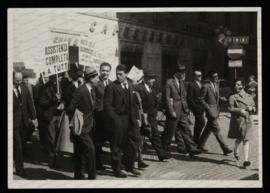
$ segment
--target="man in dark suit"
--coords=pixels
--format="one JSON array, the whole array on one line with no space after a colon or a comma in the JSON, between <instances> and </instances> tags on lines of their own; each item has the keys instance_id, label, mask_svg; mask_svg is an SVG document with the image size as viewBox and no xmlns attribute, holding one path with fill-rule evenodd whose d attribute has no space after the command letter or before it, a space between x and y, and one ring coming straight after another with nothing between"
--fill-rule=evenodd
<instances>
[{"instance_id":1,"label":"man in dark suit","mask_svg":"<svg viewBox=\"0 0 270 193\"><path fill-rule=\"evenodd\" d=\"M111 82L110 78L109 77L111 70L111 65L105 62L100 65L100 74L99 79L95 88L96 97L95 116L94 140L96 153L96 166L98 170L104 170L105 168L102 163L101 158L102 150L102 146L106 140L110 140L110 132L108 128L106 127L110 127L110 123L108 123L104 122L104 107L103 109L104 95L105 89Z\"/></svg>"},{"instance_id":2,"label":"man in dark suit","mask_svg":"<svg viewBox=\"0 0 270 193\"><path fill-rule=\"evenodd\" d=\"M114 176L123 178L127 175L121 171L121 158L127 172L131 172L135 177L141 174L134 169L134 165L141 140L139 129L140 124L138 112L136 108L136 103L134 99L133 92L133 88L132 83L127 81L126 66L121 64L116 67L116 74L117 80L107 86L105 90L104 101L104 112L105 110L107 120L111 125L110 129L112 129L112 140L111 144L112 150L112 165ZM122 153L124 154L122 158Z\"/></svg>"},{"instance_id":3,"label":"man in dark suit","mask_svg":"<svg viewBox=\"0 0 270 193\"><path fill-rule=\"evenodd\" d=\"M177 70L173 78L167 80L165 88L166 89L165 93L166 99L166 124L164 132L162 136L162 143L165 149L168 149L171 143L172 138L175 133L175 140L177 144L177 152L185 154L189 152L190 156L197 154L200 154L201 152L197 147L197 146L193 140L188 121L189 108L188 108L186 96L186 89L183 80L185 76L185 66L178 66Z\"/></svg>"},{"instance_id":4,"label":"man in dark suit","mask_svg":"<svg viewBox=\"0 0 270 193\"><path fill-rule=\"evenodd\" d=\"M144 70L144 81L141 83L137 85L135 90L140 94L142 104L143 112L145 119L145 125L150 125L151 129L151 135L149 139L154 149L156 150L159 160L162 161L171 157L169 153L165 152L167 151L163 149L161 142L157 125L157 121L156 116L157 118L158 104L157 94L156 92L153 88L156 78L156 76L153 71L149 70ZM142 161L142 163L138 162L139 167L141 166L139 165L144 165Z\"/></svg>"},{"instance_id":5,"label":"man in dark suit","mask_svg":"<svg viewBox=\"0 0 270 193\"><path fill-rule=\"evenodd\" d=\"M36 113L35 111L33 102L28 89L22 83L22 73L20 72L14 72L13 77L13 149L14 147L13 154L13 158L14 158L16 174L25 178L26 174L24 170L23 159L23 142L25 139L25 132L31 123L32 124L37 128L38 124L36 117Z\"/></svg>"},{"instance_id":6,"label":"man in dark suit","mask_svg":"<svg viewBox=\"0 0 270 193\"><path fill-rule=\"evenodd\" d=\"M203 85L199 99L201 103L205 109L206 112L207 122L206 126L199 140L199 147L203 150L207 151L207 149L205 149L205 145L207 140L212 132L213 132L219 144L223 151L224 155L226 155L232 152L232 150L228 147L223 138L220 131L220 127L217 120L219 115L219 88L217 83L218 81L218 73L213 71L212 70L209 74L210 76L210 80L206 83Z\"/></svg>"},{"instance_id":7,"label":"man in dark suit","mask_svg":"<svg viewBox=\"0 0 270 193\"><path fill-rule=\"evenodd\" d=\"M194 71L194 81L189 84L187 96L189 106L192 111L193 115L195 116L194 131L194 141L198 144L200 136L205 125L204 110L204 108L200 102L199 99L201 91L202 85L201 81L202 77L202 73L199 71Z\"/></svg>"},{"instance_id":8,"label":"man in dark suit","mask_svg":"<svg viewBox=\"0 0 270 193\"><path fill-rule=\"evenodd\" d=\"M84 175L82 173L82 162L84 158L87 158L85 165L86 165L88 173L88 179L96 179L95 150L94 144L91 135L93 126L94 118L95 98L95 94L94 87L97 81L97 76L98 74L94 68L90 67L86 67L84 75L85 83L76 90L68 107L66 111L71 120L71 118L74 114L74 113L77 108L83 115L83 121L82 130L79 135L73 135L74 149L74 179L84 179Z\"/></svg>"},{"instance_id":9,"label":"man in dark suit","mask_svg":"<svg viewBox=\"0 0 270 193\"><path fill-rule=\"evenodd\" d=\"M42 118L45 124L46 122L46 134L45 141L46 139L45 145L46 151L48 158L48 163L49 167L55 167L56 151L56 146L55 148L57 138L58 130L58 126L57 128L58 123L61 113L61 109L63 109L63 107L60 108L61 99L62 97L60 93L57 93L57 84L56 75L54 75L49 77L49 81L47 82L43 88L43 89L40 94L39 101L39 105L43 114Z\"/></svg>"}]
</instances>

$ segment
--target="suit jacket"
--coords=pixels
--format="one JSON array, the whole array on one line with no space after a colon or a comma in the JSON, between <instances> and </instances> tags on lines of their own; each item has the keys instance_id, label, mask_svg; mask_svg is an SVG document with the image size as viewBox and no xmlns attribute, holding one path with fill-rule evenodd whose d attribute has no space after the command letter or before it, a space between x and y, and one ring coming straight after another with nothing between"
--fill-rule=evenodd
<instances>
[{"instance_id":1,"label":"suit jacket","mask_svg":"<svg viewBox=\"0 0 270 193\"><path fill-rule=\"evenodd\" d=\"M189 84L188 89L187 97L188 101L188 104L190 108L194 114L203 114L204 110L204 108L200 102L199 97L200 99L201 89L198 84L194 81L193 81Z\"/></svg>"},{"instance_id":2,"label":"suit jacket","mask_svg":"<svg viewBox=\"0 0 270 193\"><path fill-rule=\"evenodd\" d=\"M187 96L185 85L186 84L182 81L178 81L181 86L181 90L179 89L178 88L176 81L174 78L167 80L165 88L166 106L167 114L171 116L174 111L176 113L176 117L179 118L181 114L190 112L189 111L189 110L186 98Z\"/></svg>"},{"instance_id":3,"label":"suit jacket","mask_svg":"<svg viewBox=\"0 0 270 193\"><path fill-rule=\"evenodd\" d=\"M119 116L125 114L124 109L125 111L125 106L127 102L125 99L124 94L124 90L119 82L117 80L105 87L104 100L104 111L107 118L115 123L119 124L120 120L119 121ZM136 102L134 98L133 91L134 90L133 86L131 82L128 82L128 84L130 95L130 114L132 121L133 124L137 124L137 120L139 119L139 114L138 110L136 106Z\"/></svg>"},{"instance_id":4,"label":"suit jacket","mask_svg":"<svg viewBox=\"0 0 270 193\"><path fill-rule=\"evenodd\" d=\"M101 111L103 111L103 103L105 90L105 86L102 80L100 79L97 84L95 88L96 98L96 110L100 112ZM109 83L107 86L112 83L111 80L108 79L108 83Z\"/></svg>"},{"instance_id":5,"label":"suit jacket","mask_svg":"<svg viewBox=\"0 0 270 193\"><path fill-rule=\"evenodd\" d=\"M42 112L41 119L47 122L49 122L51 121L53 117L57 112L58 101L56 95L56 86L49 82L46 85L45 83L44 89L40 94L39 101L40 111Z\"/></svg>"},{"instance_id":6,"label":"suit jacket","mask_svg":"<svg viewBox=\"0 0 270 193\"><path fill-rule=\"evenodd\" d=\"M158 107L158 102L156 90L152 89L152 93L150 93L146 90L145 83L143 82L139 84L135 87L135 89L140 95L142 102L142 106L144 113L150 114L151 115L156 116Z\"/></svg>"},{"instance_id":7,"label":"suit jacket","mask_svg":"<svg viewBox=\"0 0 270 193\"><path fill-rule=\"evenodd\" d=\"M93 126L93 113L95 106L95 92L93 87L92 86L91 95L90 94L86 84L84 84L77 89L76 89L74 93L71 101L69 105L66 110L67 113L70 119L72 117L76 109L77 109L83 113L83 117L84 123L82 130L82 133L86 133L90 132Z\"/></svg>"},{"instance_id":8,"label":"suit jacket","mask_svg":"<svg viewBox=\"0 0 270 193\"><path fill-rule=\"evenodd\" d=\"M21 84L20 86L21 90L22 103L20 103L20 101L18 97L16 95L14 91L13 94L13 125L14 129L18 129L19 127L24 126L26 127L29 126L30 120L32 120L36 119L36 114L33 101L31 96L30 95L28 88Z\"/></svg>"},{"instance_id":9,"label":"suit jacket","mask_svg":"<svg viewBox=\"0 0 270 193\"><path fill-rule=\"evenodd\" d=\"M65 105L65 107L66 109L69 105L72 99L72 97L74 93L77 88L75 86L72 82L68 81L69 82L65 82L63 86L62 84L62 98Z\"/></svg>"},{"instance_id":10,"label":"suit jacket","mask_svg":"<svg viewBox=\"0 0 270 193\"><path fill-rule=\"evenodd\" d=\"M248 105L254 108L255 110L255 104L252 96L248 94L244 91L242 91L242 92L231 95L229 99L229 105L228 109L231 114L231 117L229 129L229 136L234 136L234 133L237 133L237 131L246 131L252 127L252 122L250 118L250 116L246 117L241 116L241 111L242 109L246 110Z\"/></svg>"},{"instance_id":11,"label":"suit jacket","mask_svg":"<svg viewBox=\"0 0 270 193\"><path fill-rule=\"evenodd\" d=\"M209 117L214 118L218 117L219 113L219 87L216 83L216 92L215 92L213 87L211 83L209 82L208 82L204 84L201 91L200 97L199 99L201 103L205 109L206 111L206 115Z\"/></svg>"}]
</instances>

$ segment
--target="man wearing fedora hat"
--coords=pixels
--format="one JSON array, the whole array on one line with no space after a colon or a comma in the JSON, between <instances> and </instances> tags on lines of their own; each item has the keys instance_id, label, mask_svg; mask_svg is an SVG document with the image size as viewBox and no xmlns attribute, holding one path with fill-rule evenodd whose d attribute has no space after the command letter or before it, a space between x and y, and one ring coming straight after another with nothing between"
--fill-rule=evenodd
<instances>
[{"instance_id":1,"label":"man wearing fedora hat","mask_svg":"<svg viewBox=\"0 0 270 193\"><path fill-rule=\"evenodd\" d=\"M177 144L177 148L178 152L185 154L189 152L190 156L201 153L201 150L198 149L197 146L193 140L191 132L188 121L189 109L187 103L187 96L186 89L184 84L185 74L185 66L179 65L172 79L167 80L165 88L166 108L166 124L164 132L162 136L162 143L165 149L169 149L170 144L174 133L175 135L175 140Z\"/></svg>"},{"instance_id":2,"label":"man wearing fedora hat","mask_svg":"<svg viewBox=\"0 0 270 193\"><path fill-rule=\"evenodd\" d=\"M83 113L83 124L81 133L79 135L73 136L74 148L74 179L84 179L84 175L82 173L82 164L83 158L87 158L85 165L86 165L88 172L88 179L95 179L96 177L95 149L93 141L91 137L92 127L93 127L95 102L95 94L94 87L98 80L98 74L94 68L86 66L84 76L85 83L77 89L76 89L74 93L71 101L67 109L67 113L70 118L72 117L76 109Z\"/></svg>"},{"instance_id":3,"label":"man wearing fedora hat","mask_svg":"<svg viewBox=\"0 0 270 193\"><path fill-rule=\"evenodd\" d=\"M146 119L145 120L145 125L150 125L151 131L151 136L149 136L150 141L154 149L156 150L159 160L162 161L171 157L169 153L165 152L167 151L163 149L161 142L157 125L157 121L156 116L157 118L158 104L157 93L153 87L156 80L156 75L153 71L149 69L145 69L144 72L143 82L137 85L136 87L136 91L140 94L142 105L144 115ZM142 163L138 162L138 166L143 165L143 161Z\"/></svg>"},{"instance_id":4,"label":"man wearing fedora hat","mask_svg":"<svg viewBox=\"0 0 270 193\"><path fill-rule=\"evenodd\" d=\"M126 174L121 171L121 160L125 167L125 171L132 173L134 177L141 175L134 167L141 140L141 137L139 131L140 122L139 121L139 115L138 110L136 106L136 102L133 95L134 88L131 82L127 80L127 74L126 65L121 64L116 67L116 74L117 80L110 84L105 88L104 101L104 111L106 114L107 121L111 123L112 137L111 145L112 149L112 166L115 177L126 178Z\"/></svg>"}]
</instances>

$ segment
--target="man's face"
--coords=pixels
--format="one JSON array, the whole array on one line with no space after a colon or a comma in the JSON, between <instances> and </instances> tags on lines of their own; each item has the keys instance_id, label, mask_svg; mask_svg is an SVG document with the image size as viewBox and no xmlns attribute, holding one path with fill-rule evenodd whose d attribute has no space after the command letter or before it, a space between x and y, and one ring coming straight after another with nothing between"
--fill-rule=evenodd
<instances>
[{"instance_id":1,"label":"man's face","mask_svg":"<svg viewBox=\"0 0 270 193\"><path fill-rule=\"evenodd\" d=\"M153 86L156 81L156 79L152 78L148 78L150 79L145 79L145 83L148 85Z\"/></svg>"},{"instance_id":2,"label":"man's face","mask_svg":"<svg viewBox=\"0 0 270 193\"><path fill-rule=\"evenodd\" d=\"M23 78L21 73L17 73L14 75L14 79L13 82L14 86L19 86L22 82L22 80Z\"/></svg>"},{"instance_id":3,"label":"man's face","mask_svg":"<svg viewBox=\"0 0 270 193\"><path fill-rule=\"evenodd\" d=\"M29 81L28 82L28 78L23 78L23 82L26 86L27 85Z\"/></svg>"},{"instance_id":4,"label":"man's face","mask_svg":"<svg viewBox=\"0 0 270 193\"><path fill-rule=\"evenodd\" d=\"M116 70L116 74L117 80L121 83L125 81L126 81L126 73L124 71Z\"/></svg>"},{"instance_id":5,"label":"man's face","mask_svg":"<svg viewBox=\"0 0 270 193\"><path fill-rule=\"evenodd\" d=\"M218 77L219 79L218 74L219 73L214 73L211 78L212 80L212 82L217 83L218 81Z\"/></svg>"},{"instance_id":6,"label":"man's face","mask_svg":"<svg viewBox=\"0 0 270 193\"><path fill-rule=\"evenodd\" d=\"M108 79L110 74L111 70L109 66L102 66L100 70L100 75L101 79L106 80Z\"/></svg>"},{"instance_id":7,"label":"man's face","mask_svg":"<svg viewBox=\"0 0 270 193\"><path fill-rule=\"evenodd\" d=\"M176 77L180 80L185 80L185 71L184 70L180 70L182 71L178 71L176 74Z\"/></svg>"},{"instance_id":8,"label":"man's face","mask_svg":"<svg viewBox=\"0 0 270 193\"><path fill-rule=\"evenodd\" d=\"M200 81L202 80L202 73L198 71L195 71L195 80Z\"/></svg>"},{"instance_id":9,"label":"man's face","mask_svg":"<svg viewBox=\"0 0 270 193\"><path fill-rule=\"evenodd\" d=\"M90 80L89 80L91 84L95 86L97 83L99 79L98 80L98 76L94 76L96 77L90 78Z\"/></svg>"},{"instance_id":10,"label":"man's face","mask_svg":"<svg viewBox=\"0 0 270 193\"><path fill-rule=\"evenodd\" d=\"M235 81L235 90L238 94L243 88L243 86L241 81L237 81L236 83Z\"/></svg>"}]
</instances>

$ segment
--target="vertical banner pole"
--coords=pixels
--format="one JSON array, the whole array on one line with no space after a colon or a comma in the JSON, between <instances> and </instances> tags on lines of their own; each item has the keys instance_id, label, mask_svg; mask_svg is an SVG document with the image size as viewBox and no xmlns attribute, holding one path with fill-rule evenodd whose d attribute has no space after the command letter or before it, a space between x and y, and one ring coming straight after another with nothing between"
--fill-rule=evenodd
<instances>
[{"instance_id":1,"label":"vertical banner pole","mask_svg":"<svg viewBox=\"0 0 270 193\"><path fill-rule=\"evenodd\" d=\"M59 87L59 79L58 74L56 74L57 88L57 93L60 94Z\"/></svg>"},{"instance_id":2,"label":"vertical banner pole","mask_svg":"<svg viewBox=\"0 0 270 193\"><path fill-rule=\"evenodd\" d=\"M237 77L237 69L235 67L235 81Z\"/></svg>"}]
</instances>

